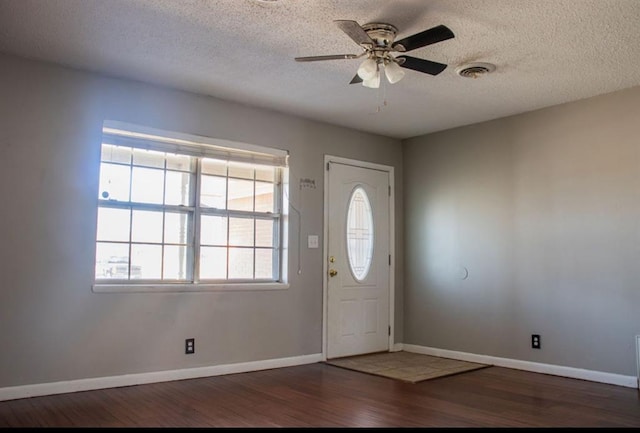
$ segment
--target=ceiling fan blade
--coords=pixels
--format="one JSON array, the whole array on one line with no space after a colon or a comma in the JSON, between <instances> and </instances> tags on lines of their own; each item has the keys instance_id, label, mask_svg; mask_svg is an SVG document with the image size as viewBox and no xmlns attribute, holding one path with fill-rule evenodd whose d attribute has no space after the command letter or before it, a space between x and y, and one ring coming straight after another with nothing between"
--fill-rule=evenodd
<instances>
[{"instance_id":1,"label":"ceiling fan blade","mask_svg":"<svg viewBox=\"0 0 640 433\"><path fill-rule=\"evenodd\" d=\"M375 43L366 32L356 21L348 20L335 20L336 25L344 32L353 40L360 45L372 45Z\"/></svg>"},{"instance_id":2,"label":"ceiling fan blade","mask_svg":"<svg viewBox=\"0 0 640 433\"><path fill-rule=\"evenodd\" d=\"M440 25L424 31L407 37L398 41L393 44L393 48L399 51L404 52L409 51L449 39L454 38L455 37L452 31L447 27L443 25Z\"/></svg>"},{"instance_id":3,"label":"ceiling fan blade","mask_svg":"<svg viewBox=\"0 0 640 433\"><path fill-rule=\"evenodd\" d=\"M300 57L296 57L295 60L299 62L320 61L329 60L350 59L354 59L359 57L359 55L353 54L343 54L339 55L326 55L318 56Z\"/></svg>"},{"instance_id":4,"label":"ceiling fan blade","mask_svg":"<svg viewBox=\"0 0 640 433\"><path fill-rule=\"evenodd\" d=\"M425 73L432 75L437 75L443 71L448 65L431 61L408 56L397 56L396 59L401 67Z\"/></svg>"},{"instance_id":5,"label":"ceiling fan blade","mask_svg":"<svg viewBox=\"0 0 640 433\"><path fill-rule=\"evenodd\" d=\"M354 84L361 83L363 80L357 73L350 82L349 84Z\"/></svg>"}]
</instances>

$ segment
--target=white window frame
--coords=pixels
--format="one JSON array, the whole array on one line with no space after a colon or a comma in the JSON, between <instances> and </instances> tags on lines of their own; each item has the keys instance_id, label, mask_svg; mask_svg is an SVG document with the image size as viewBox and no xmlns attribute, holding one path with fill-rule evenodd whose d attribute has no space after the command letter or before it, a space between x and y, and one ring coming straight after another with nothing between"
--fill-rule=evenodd
<instances>
[{"instance_id":1,"label":"white window frame","mask_svg":"<svg viewBox=\"0 0 640 433\"><path fill-rule=\"evenodd\" d=\"M277 281L249 280L226 280L222 281L198 280L200 239L199 234L200 218L201 214L260 217L256 212L248 212L228 210L219 211L201 207L196 199L192 217L195 226L192 249L189 254L193 272L189 281L169 282L161 280L123 280L95 279L91 289L96 293L105 292L188 292L213 291L276 290L288 288L288 187L288 151L261 146L157 129L118 121L105 121L103 127L103 135L118 139L122 145L132 147L193 156L197 158L197 168L191 179L195 180L193 194L198 194L200 186L200 161L202 157L228 161L250 163L277 167L279 175L275 182L279 183L274 198L279 213L274 220L278 222L274 247L278 258ZM97 199L97 208L117 208L123 204L110 203ZM145 205L133 207L129 202L124 205L131 209L143 209ZM94 246L98 242L96 236ZM101 148L104 140L100 141Z\"/></svg>"}]
</instances>

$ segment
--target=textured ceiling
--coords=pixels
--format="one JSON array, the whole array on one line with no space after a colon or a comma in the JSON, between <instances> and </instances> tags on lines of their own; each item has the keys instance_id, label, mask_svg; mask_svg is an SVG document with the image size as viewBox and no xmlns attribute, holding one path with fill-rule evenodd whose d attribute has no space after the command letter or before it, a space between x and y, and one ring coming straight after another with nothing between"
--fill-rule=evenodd
<instances>
[{"instance_id":1,"label":"textured ceiling","mask_svg":"<svg viewBox=\"0 0 640 433\"><path fill-rule=\"evenodd\" d=\"M397 138L404 138L510 115L640 85L640 0L283 0L266 2L257 0L0 0L0 51L90 70L169 86ZM350 83L361 59L300 63L293 57L332 54L359 54L362 49L334 24L336 19L394 24L399 30L396 40L443 23L453 31L456 38L411 51L410 55L450 65L441 75L432 76L407 69L404 80L377 90ZM476 79L459 77L455 68L470 61L495 63L497 71Z\"/></svg>"}]
</instances>

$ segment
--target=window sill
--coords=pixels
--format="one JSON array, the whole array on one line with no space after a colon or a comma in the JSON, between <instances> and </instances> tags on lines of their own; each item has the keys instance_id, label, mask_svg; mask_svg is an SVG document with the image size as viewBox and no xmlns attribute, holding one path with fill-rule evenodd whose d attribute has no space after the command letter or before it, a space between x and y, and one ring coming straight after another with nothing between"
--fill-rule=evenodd
<instances>
[{"instance_id":1,"label":"window sill","mask_svg":"<svg viewBox=\"0 0 640 433\"><path fill-rule=\"evenodd\" d=\"M289 283L220 283L216 284L212 283L190 284L133 284L121 283L117 284L101 283L97 283L91 286L94 293L184 293L217 292L250 291L279 290L289 289Z\"/></svg>"}]
</instances>

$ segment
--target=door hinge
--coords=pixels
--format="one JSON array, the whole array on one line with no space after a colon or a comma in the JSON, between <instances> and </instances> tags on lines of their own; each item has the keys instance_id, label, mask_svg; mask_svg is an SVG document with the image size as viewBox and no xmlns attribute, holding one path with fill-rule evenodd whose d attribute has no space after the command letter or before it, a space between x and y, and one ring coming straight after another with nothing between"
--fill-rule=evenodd
<instances>
[{"instance_id":1,"label":"door hinge","mask_svg":"<svg viewBox=\"0 0 640 433\"><path fill-rule=\"evenodd\" d=\"M391 255L388 256L389 262L389 266L391 266Z\"/></svg>"},{"instance_id":2,"label":"door hinge","mask_svg":"<svg viewBox=\"0 0 640 433\"><path fill-rule=\"evenodd\" d=\"M330 167L330 162L327 162L326 165L326 170L329 171Z\"/></svg>"},{"instance_id":3,"label":"door hinge","mask_svg":"<svg viewBox=\"0 0 640 433\"><path fill-rule=\"evenodd\" d=\"M391 187L389 184L388 189L388 195L391 196Z\"/></svg>"},{"instance_id":4,"label":"door hinge","mask_svg":"<svg viewBox=\"0 0 640 433\"><path fill-rule=\"evenodd\" d=\"M391 334L391 328L389 325L388 330L388 336L392 335Z\"/></svg>"}]
</instances>

